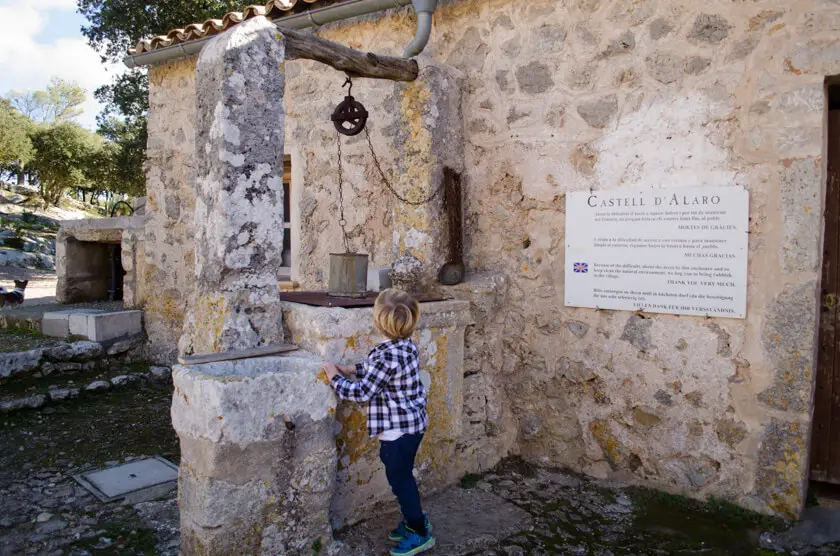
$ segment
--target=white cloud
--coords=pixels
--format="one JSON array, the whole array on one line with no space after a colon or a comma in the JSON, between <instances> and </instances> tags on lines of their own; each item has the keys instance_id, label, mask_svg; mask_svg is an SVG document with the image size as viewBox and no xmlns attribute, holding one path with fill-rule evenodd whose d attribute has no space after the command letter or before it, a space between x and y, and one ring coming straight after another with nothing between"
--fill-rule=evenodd
<instances>
[{"instance_id":1,"label":"white cloud","mask_svg":"<svg viewBox=\"0 0 840 556\"><path fill-rule=\"evenodd\" d=\"M106 66L102 64L98 54L89 47L80 33L73 37L54 38L42 36L49 17L68 17L58 10L75 9L75 0L30 0L26 6L0 4L0 21L5 21L4 32L0 34L0 94L6 94L9 90L44 89L52 77L57 77L77 83L87 90L88 100L83 106L84 113L78 120L81 124L91 128L95 128L95 117L102 108L93 97L93 91L98 87L109 82L115 71L122 71L119 66Z\"/></svg>"},{"instance_id":2,"label":"white cloud","mask_svg":"<svg viewBox=\"0 0 840 556\"><path fill-rule=\"evenodd\" d=\"M32 8L39 11L48 10L76 10L76 0L28 0L27 4L27 8Z\"/></svg>"}]
</instances>

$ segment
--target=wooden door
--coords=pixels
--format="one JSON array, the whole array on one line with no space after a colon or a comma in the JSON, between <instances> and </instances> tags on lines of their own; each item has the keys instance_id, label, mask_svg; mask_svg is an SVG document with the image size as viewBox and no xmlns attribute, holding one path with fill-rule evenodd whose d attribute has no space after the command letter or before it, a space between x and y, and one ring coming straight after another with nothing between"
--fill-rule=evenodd
<instances>
[{"instance_id":1,"label":"wooden door","mask_svg":"<svg viewBox=\"0 0 840 556\"><path fill-rule=\"evenodd\" d=\"M840 344L840 308L837 303L840 292L840 206L840 110L829 110L826 203L824 218L825 233L824 238L818 363L811 451L811 480L840 484Z\"/></svg>"}]
</instances>

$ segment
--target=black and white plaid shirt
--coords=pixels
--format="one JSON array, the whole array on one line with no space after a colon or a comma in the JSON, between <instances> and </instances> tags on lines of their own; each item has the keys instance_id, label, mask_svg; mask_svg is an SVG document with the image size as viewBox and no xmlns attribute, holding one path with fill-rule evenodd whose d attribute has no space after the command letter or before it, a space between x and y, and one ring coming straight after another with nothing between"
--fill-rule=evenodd
<instances>
[{"instance_id":1,"label":"black and white plaid shirt","mask_svg":"<svg viewBox=\"0 0 840 556\"><path fill-rule=\"evenodd\" d=\"M394 430L406 434L417 434L425 432L428 420L426 409L426 391L420 379L419 358L419 350L411 338L383 342L374 348L363 362L356 365L356 381L349 380L338 374L332 380L332 384L339 398L345 400L368 404L367 415L367 425L370 436L374 437L386 431Z\"/></svg>"}]
</instances>

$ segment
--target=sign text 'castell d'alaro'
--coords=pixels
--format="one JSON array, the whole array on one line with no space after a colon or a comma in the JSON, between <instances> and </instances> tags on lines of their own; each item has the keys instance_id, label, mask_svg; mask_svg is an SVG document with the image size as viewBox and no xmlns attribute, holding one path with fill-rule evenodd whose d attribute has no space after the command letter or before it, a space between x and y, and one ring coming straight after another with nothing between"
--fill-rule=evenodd
<instances>
[{"instance_id":1,"label":"sign text 'castell d'alaro'","mask_svg":"<svg viewBox=\"0 0 840 556\"><path fill-rule=\"evenodd\" d=\"M628 189L574 192L567 194L565 301L568 306L735 318L744 318L746 313L749 195L745 189L738 187L687 187L660 189Z\"/></svg>"}]
</instances>

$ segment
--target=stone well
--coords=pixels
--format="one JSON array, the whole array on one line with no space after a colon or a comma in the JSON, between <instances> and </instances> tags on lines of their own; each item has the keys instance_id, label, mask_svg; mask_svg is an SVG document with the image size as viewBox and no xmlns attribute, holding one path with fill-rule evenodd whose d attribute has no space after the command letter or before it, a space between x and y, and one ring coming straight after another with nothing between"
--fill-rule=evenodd
<instances>
[{"instance_id":1,"label":"stone well","mask_svg":"<svg viewBox=\"0 0 840 556\"><path fill-rule=\"evenodd\" d=\"M303 554L314 545L328 546L333 530L371 516L377 506L393 499L378 454L378 441L368 438L363 406L337 401L319 368L325 359L348 364L360 361L380 339L373 330L372 308L345 309L312 307L294 303L282 304L288 338L310 353L298 351L289 355L173 367L175 391L172 409L173 425L181 440L180 494L182 547L185 554ZM458 481L458 467L450 465L460 433L463 407L463 361L465 328L470 322L469 304L461 300L421 304L421 320L414 338L421 351L422 380L428 387L430 424L417 463L421 488L427 492Z\"/></svg>"},{"instance_id":2,"label":"stone well","mask_svg":"<svg viewBox=\"0 0 840 556\"><path fill-rule=\"evenodd\" d=\"M427 492L456 482L461 476L460 467L454 464L456 444L461 432L464 383L464 337L466 326L472 324L469 303L465 301L421 303L421 319L414 337L420 350L422 379L428 390L429 428L422 444L417 463L421 489ZM359 404L340 402L337 411L336 441L338 456L336 483L332 504L332 525L337 528L357 522L376 513L375 507L393 499L378 453L378 441L367 436L365 410ZM372 348L384 339L373 330L373 308L349 309L314 307L291 303L283 303L287 340L324 359L349 364L361 361Z\"/></svg>"}]
</instances>

